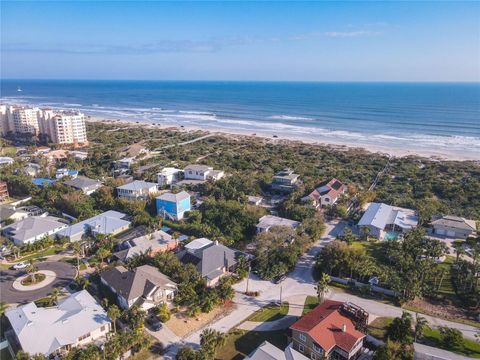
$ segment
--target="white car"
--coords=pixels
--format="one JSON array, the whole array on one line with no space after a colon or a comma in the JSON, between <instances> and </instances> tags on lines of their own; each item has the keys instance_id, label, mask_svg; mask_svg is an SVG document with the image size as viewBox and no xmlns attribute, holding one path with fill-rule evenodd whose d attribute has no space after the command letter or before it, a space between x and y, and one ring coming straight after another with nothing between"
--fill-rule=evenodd
<instances>
[{"instance_id":1,"label":"white car","mask_svg":"<svg viewBox=\"0 0 480 360\"><path fill-rule=\"evenodd\" d=\"M19 270L27 268L28 265L24 262L20 262L18 263L14 265L13 264L13 269L18 270Z\"/></svg>"}]
</instances>

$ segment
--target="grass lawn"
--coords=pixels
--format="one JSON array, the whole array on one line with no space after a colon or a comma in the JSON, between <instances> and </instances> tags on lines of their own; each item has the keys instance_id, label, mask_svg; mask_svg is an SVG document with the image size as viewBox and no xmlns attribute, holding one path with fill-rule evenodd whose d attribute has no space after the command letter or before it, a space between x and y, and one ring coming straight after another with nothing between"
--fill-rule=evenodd
<instances>
[{"instance_id":1,"label":"grass lawn","mask_svg":"<svg viewBox=\"0 0 480 360\"><path fill-rule=\"evenodd\" d=\"M19 262L24 261L22 262L28 261L32 259L35 259L44 257L54 255L64 250L63 246L53 246L46 249L33 253L29 254L29 255L18 258L15 262Z\"/></svg>"},{"instance_id":2,"label":"grass lawn","mask_svg":"<svg viewBox=\"0 0 480 360\"><path fill-rule=\"evenodd\" d=\"M253 314L247 319L248 321L265 322L278 320L288 314L289 307L288 303L282 303L282 306L276 305L269 305L257 311Z\"/></svg>"},{"instance_id":3,"label":"grass lawn","mask_svg":"<svg viewBox=\"0 0 480 360\"><path fill-rule=\"evenodd\" d=\"M303 315L307 314L309 312L315 308L318 304L319 302L317 297L315 296L307 296L306 300L305 301L304 308L302 314Z\"/></svg>"},{"instance_id":4,"label":"grass lawn","mask_svg":"<svg viewBox=\"0 0 480 360\"><path fill-rule=\"evenodd\" d=\"M368 325L367 332L368 330L368 334L380 340L385 341L386 341L386 330L393 320L393 318L391 317L378 317Z\"/></svg>"},{"instance_id":5,"label":"grass lawn","mask_svg":"<svg viewBox=\"0 0 480 360\"><path fill-rule=\"evenodd\" d=\"M226 344L217 351L215 359L220 360L238 360L243 359L261 344L265 341L268 341L283 350L287 345L287 339L286 332L282 330L278 331L264 332L250 331L238 330L234 330L229 332L227 337Z\"/></svg>"},{"instance_id":6,"label":"grass lawn","mask_svg":"<svg viewBox=\"0 0 480 360\"><path fill-rule=\"evenodd\" d=\"M480 328L480 323L474 320L467 319L458 317L454 318L447 318L445 319L457 323L469 325L473 327ZM405 304L401 307L406 310L407 310L421 314L430 315L423 307L416 306L409 304Z\"/></svg>"},{"instance_id":7,"label":"grass lawn","mask_svg":"<svg viewBox=\"0 0 480 360\"><path fill-rule=\"evenodd\" d=\"M424 343L429 346L442 348L446 350L461 354L469 357L476 358L480 358L480 344L473 340L468 339L464 339L464 345L460 348L448 348L443 345L441 341L441 335L439 330L435 329L427 329L422 339L422 343Z\"/></svg>"}]
</instances>

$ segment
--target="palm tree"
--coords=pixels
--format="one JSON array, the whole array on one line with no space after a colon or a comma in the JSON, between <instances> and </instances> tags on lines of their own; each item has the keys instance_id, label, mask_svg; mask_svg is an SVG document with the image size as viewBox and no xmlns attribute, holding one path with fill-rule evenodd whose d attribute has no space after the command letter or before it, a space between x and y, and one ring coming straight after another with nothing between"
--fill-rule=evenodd
<instances>
[{"instance_id":1,"label":"palm tree","mask_svg":"<svg viewBox=\"0 0 480 360\"><path fill-rule=\"evenodd\" d=\"M101 262L102 265L103 263L105 258L106 258L111 255L111 251L104 247L100 247L97 252L97 256L100 258Z\"/></svg>"},{"instance_id":2,"label":"palm tree","mask_svg":"<svg viewBox=\"0 0 480 360\"><path fill-rule=\"evenodd\" d=\"M80 272L80 266L79 259L81 252L81 246L79 242L75 242L71 245L74 255L76 256L77 264L77 272Z\"/></svg>"},{"instance_id":3,"label":"palm tree","mask_svg":"<svg viewBox=\"0 0 480 360\"><path fill-rule=\"evenodd\" d=\"M108 309L107 314L112 320L114 331L115 334L116 332L116 320L121 316L121 312L119 308L114 304L112 304Z\"/></svg>"},{"instance_id":4,"label":"palm tree","mask_svg":"<svg viewBox=\"0 0 480 360\"><path fill-rule=\"evenodd\" d=\"M58 288L53 288L49 298L50 305L58 304L58 298L60 294L60 292Z\"/></svg>"},{"instance_id":5,"label":"palm tree","mask_svg":"<svg viewBox=\"0 0 480 360\"><path fill-rule=\"evenodd\" d=\"M325 273L322 273L316 287L319 303L322 303L326 294L328 290L328 285L331 279L329 275Z\"/></svg>"},{"instance_id":6,"label":"palm tree","mask_svg":"<svg viewBox=\"0 0 480 360\"><path fill-rule=\"evenodd\" d=\"M217 348L222 346L225 344L226 338L224 334L216 330L208 328L201 333L200 338L200 343L202 350L208 359L213 359Z\"/></svg>"},{"instance_id":7,"label":"palm tree","mask_svg":"<svg viewBox=\"0 0 480 360\"><path fill-rule=\"evenodd\" d=\"M414 342L415 342L422 337L425 331L429 328L428 321L423 317L415 313L415 318L414 337Z\"/></svg>"},{"instance_id":8,"label":"palm tree","mask_svg":"<svg viewBox=\"0 0 480 360\"><path fill-rule=\"evenodd\" d=\"M34 259L31 259L29 262L29 264L26 270L28 274L30 274L32 281L32 283L34 283L36 282L36 278L35 274L38 270L38 268Z\"/></svg>"}]
</instances>

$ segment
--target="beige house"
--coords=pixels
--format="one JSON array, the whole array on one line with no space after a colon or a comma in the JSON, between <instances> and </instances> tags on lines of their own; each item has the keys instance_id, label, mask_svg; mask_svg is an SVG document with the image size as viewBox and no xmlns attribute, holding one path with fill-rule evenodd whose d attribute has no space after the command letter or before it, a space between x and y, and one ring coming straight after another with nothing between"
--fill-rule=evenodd
<instances>
[{"instance_id":1,"label":"beige house","mask_svg":"<svg viewBox=\"0 0 480 360\"><path fill-rule=\"evenodd\" d=\"M470 236L475 236L477 229L476 222L473 220L469 220L461 217L451 216L444 216L431 222L432 230L432 234L448 238L465 239Z\"/></svg>"}]
</instances>

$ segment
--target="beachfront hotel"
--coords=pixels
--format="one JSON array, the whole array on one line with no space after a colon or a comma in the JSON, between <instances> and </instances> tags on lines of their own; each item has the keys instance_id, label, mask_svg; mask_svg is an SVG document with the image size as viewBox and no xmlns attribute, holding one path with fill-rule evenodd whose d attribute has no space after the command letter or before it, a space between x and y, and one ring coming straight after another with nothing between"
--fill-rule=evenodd
<instances>
[{"instance_id":1,"label":"beachfront hotel","mask_svg":"<svg viewBox=\"0 0 480 360\"><path fill-rule=\"evenodd\" d=\"M60 111L49 109L41 109L37 107L0 105L0 112L1 128L2 134L6 134L10 132L16 134L29 134L36 135L43 134L48 136L51 142L59 144L87 144L87 139L85 121L85 116L81 112L73 111Z\"/></svg>"}]
</instances>

